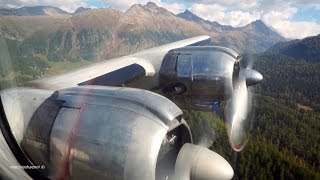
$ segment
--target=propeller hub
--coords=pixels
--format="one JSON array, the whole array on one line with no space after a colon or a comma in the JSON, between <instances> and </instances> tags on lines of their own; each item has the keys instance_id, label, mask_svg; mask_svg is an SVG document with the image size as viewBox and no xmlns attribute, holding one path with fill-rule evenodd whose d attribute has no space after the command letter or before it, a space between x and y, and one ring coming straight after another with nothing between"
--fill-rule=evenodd
<instances>
[{"instance_id":1,"label":"propeller hub","mask_svg":"<svg viewBox=\"0 0 320 180\"><path fill-rule=\"evenodd\" d=\"M246 81L246 85L249 86L255 85L259 83L263 80L263 76L258 72L254 70L248 68L244 68L240 70L240 76L245 77Z\"/></svg>"},{"instance_id":2,"label":"propeller hub","mask_svg":"<svg viewBox=\"0 0 320 180\"><path fill-rule=\"evenodd\" d=\"M223 157L216 153L206 148L191 144L187 143L184 144L179 153L175 166L175 173L172 179L177 180L190 180L188 179L197 180L209 180L216 179L223 180L232 179L234 172L231 166Z\"/></svg>"}]
</instances>

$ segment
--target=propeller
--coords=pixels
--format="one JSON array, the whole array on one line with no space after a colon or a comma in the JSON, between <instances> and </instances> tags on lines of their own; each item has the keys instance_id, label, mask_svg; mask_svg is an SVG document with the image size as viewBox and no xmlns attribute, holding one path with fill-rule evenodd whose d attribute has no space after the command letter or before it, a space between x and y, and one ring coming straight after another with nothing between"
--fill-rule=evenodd
<instances>
[{"instance_id":1,"label":"propeller","mask_svg":"<svg viewBox=\"0 0 320 180\"><path fill-rule=\"evenodd\" d=\"M225 121L231 147L236 151L241 151L245 147L247 140L247 132L249 131L250 123L249 118L248 120L248 115L251 109L251 103L252 96L253 95L249 94L248 87L256 84L262 81L263 77L260 73L256 71L251 69L252 65L252 61L246 61L246 67L240 67L240 61L237 61L234 66L233 79L232 78L233 84L233 92L227 103L225 111Z\"/></svg>"}]
</instances>

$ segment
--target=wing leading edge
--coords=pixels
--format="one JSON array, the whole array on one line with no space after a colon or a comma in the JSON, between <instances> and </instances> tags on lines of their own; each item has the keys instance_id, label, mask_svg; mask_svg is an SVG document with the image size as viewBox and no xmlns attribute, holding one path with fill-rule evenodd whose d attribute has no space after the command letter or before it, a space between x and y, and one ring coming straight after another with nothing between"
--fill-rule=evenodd
<instances>
[{"instance_id":1,"label":"wing leading edge","mask_svg":"<svg viewBox=\"0 0 320 180\"><path fill-rule=\"evenodd\" d=\"M81 85L95 85L118 86L124 83L132 81L139 77L144 76L153 76L159 72L162 61L167 52L173 49L188 46L199 46L204 45L210 42L211 38L208 36L199 36L179 41L156 47L138 52L134 54L117 58L102 61L86 67L67 73L55 76L44 78L39 80L31 81L25 85L29 87L41 88L39 89L57 90L76 86Z\"/></svg>"}]
</instances>

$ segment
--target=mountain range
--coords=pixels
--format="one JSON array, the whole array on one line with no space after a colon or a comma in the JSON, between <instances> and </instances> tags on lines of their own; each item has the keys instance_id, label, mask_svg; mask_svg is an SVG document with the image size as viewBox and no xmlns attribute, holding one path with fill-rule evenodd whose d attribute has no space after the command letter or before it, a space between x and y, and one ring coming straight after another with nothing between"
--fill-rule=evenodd
<instances>
[{"instance_id":1,"label":"mountain range","mask_svg":"<svg viewBox=\"0 0 320 180\"><path fill-rule=\"evenodd\" d=\"M108 8L101 9L79 8L73 13L68 13L58 8L46 6L26 7L15 9L4 7L0 8L0 35L17 47L17 54L24 54L26 51L33 55L38 55L52 61L72 60L85 59L85 60L109 58L126 54L147 48L194 36L206 34L212 36L212 45L220 45L229 47L239 52L263 52L276 43L285 41L285 39L269 28L260 20L255 21L243 27L236 28L205 20L193 14L188 10L177 15L151 2L143 6L138 4L132 6L125 12L116 9Z\"/></svg>"},{"instance_id":2,"label":"mountain range","mask_svg":"<svg viewBox=\"0 0 320 180\"><path fill-rule=\"evenodd\" d=\"M177 15L177 16L182 18L196 23L200 25L205 29L212 31L218 31L219 34L214 41L219 45L230 47L241 52L262 52L272 46L276 43L285 41L285 39L277 33L272 30L264 24L262 20L257 20L243 27L238 27L236 28L229 25L222 25L215 21L211 22L212 21L205 20L197 16L188 10L185 10L184 12Z\"/></svg>"},{"instance_id":3,"label":"mountain range","mask_svg":"<svg viewBox=\"0 0 320 180\"><path fill-rule=\"evenodd\" d=\"M0 15L4 15L19 16L54 16L58 15L63 16L75 14L83 12L89 10L91 10L91 8L87 8L81 7L77 8L74 13L70 13L63 10L59 8L50 6L36 6L28 7L12 8L5 6L0 6Z\"/></svg>"},{"instance_id":4,"label":"mountain range","mask_svg":"<svg viewBox=\"0 0 320 180\"><path fill-rule=\"evenodd\" d=\"M26 7L16 8L4 7L0 7L0 15L5 15L22 16L31 16L54 15L69 15L71 14L67 12L60 9L60 8L48 6L36 6L32 7Z\"/></svg>"}]
</instances>

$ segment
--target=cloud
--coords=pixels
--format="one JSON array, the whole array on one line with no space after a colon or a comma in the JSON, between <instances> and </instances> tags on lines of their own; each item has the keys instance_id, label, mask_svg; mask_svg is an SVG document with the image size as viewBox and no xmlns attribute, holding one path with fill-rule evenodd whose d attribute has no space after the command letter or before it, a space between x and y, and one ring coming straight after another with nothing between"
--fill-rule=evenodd
<instances>
[{"instance_id":1,"label":"cloud","mask_svg":"<svg viewBox=\"0 0 320 180\"><path fill-rule=\"evenodd\" d=\"M298 11L296 8L286 8L288 9L284 9L281 11L271 11L262 15L261 18L264 22L275 29L278 33L287 38L303 38L307 36L310 36L320 34L320 25L315 22L311 21L292 21L291 19L294 14Z\"/></svg>"},{"instance_id":2,"label":"cloud","mask_svg":"<svg viewBox=\"0 0 320 180\"><path fill-rule=\"evenodd\" d=\"M224 11L226 10L222 6L215 4L211 5L199 4L193 4L189 10L195 14L207 20L209 20L222 21L225 15Z\"/></svg>"},{"instance_id":3,"label":"cloud","mask_svg":"<svg viewBox=\"0 0 320 180\"><path fill-rule=\"evenodd\" d=\"M175 14L179 13L185 10L186 9L185 5L178 3L170 3L162 2L160 1L158 5L161 7L165 8L170 11L174 13Z\"/></svg>"},{"instance_id":4,"label":"cloud","mask_svg":"<svg viewBox=\"0 0 320 180\"><path fill-rule=\"evenodd\" d=\"M193 4L204 4L209 5L216 4L233 9L246 9L250 8L250 9L254 8L255 10L260 9L267 9L271 10L272 9L277 10L285 6L289 6L293 4L300 4L306 6L315 8L319 8L320 6L320 1L318 0L285 0L287 1L281 0L178 0L179 2L183 2Z\"/></svg>"},{"instance_id":5,"label":"cloud","mask_svg":"<svg viewBox=\"0 0 320 180\"><path fill-rule=\"evenodd\" d=\"M190 11L199 16L207 20L216 21L222 24L229 25L236 27L240 27L246 25L251 22L258 19L262 20L270 27L286 38L303 38L309 36L320 34L320 25L314 21L295 21L292 19L295 14L298 13L299 9L291 5L285 1L279 0L273 0L273 3L268 1L260 1L258 7L257 4L252 4L252 7L257 5L256 9L251 9L251 11L239 10L230 10L230 8L219 4L208 4L209 0L207 1L201 1L206 4L200 4L196 3L191 6ZM221 2L221 4L233 4L234 0L226 0L225 2ZM309 5L315 5L310 2L309 1ZM220 3L219 0L214 2ZM237 1L241 3L242 0Z\"/></svg>"},{"instance_id":6,"label":"cloud","mask_svg":"<svg viewBox=\"0 0 320 180\"><path fill-rule=\"evenodd\" d=\"M282 35L287 38L294 39L300 39L308 36L312 36L320 34L320 24L313 22L302 21L298 22L283 21L280 23L275 23L271 26L275 29Z\"/></svg>"},{"instance_id":7,"label":"cloud","mask_svg":"<svg viewBox=\"0 0 320 180\"><path fill-rule=\"evenodd\" d=\"M238 27L244 26L254 21L259 19L259 14L252 14L248 12L238 11L232 11L228 13L226 13L223 23Z\"/></svg>"},{"instance_id":8,"label":"cloud","mask_svg":"<svg viewBox=\"0 0 320 180\"><path fill-rule=\"evenodd\" d=\"M297 11L297 9L295 8L285 8L287 9L283 9L280 11L273 11L267 12L262 14L262 18L267 22L277 21L281 21L283 20L292 18L292 17Z\"/></svg>"},{"instance_id":9,"label":"cloud","mask_svg":"<svg viewBox=\"0 0 320 180\"><path fill-rule=\"evenodd\" d=\"M214 21L216 21L222 24L235 26L236 27L247 25L249 23L255 20L259 19L259 14L252 14L248 12L240 11L231 11L227 12L225 8L219 5L215 4L211 5L199 4L193 4L190 9L190 11L203 18L207 20Z\"/></svg>"}]
</instances>

